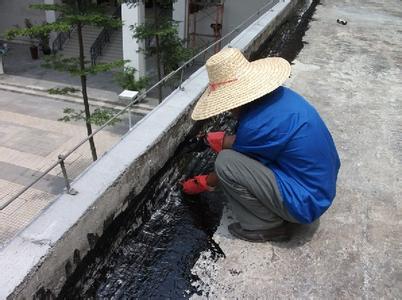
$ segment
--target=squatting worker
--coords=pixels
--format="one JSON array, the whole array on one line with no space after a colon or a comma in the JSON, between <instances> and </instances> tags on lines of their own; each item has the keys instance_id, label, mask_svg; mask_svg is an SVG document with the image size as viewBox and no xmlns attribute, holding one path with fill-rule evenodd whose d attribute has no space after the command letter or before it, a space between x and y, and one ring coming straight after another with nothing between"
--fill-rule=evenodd
<instances>
[{"instance_id":1,"label":"squatting worker","mask_svg":"<svg viewBox=\"0 0 402 300\"><path fill-rule=\"evenodd\" d=\"M336 192L336 183L340 162L333 140L326 126L315 109L300 95L288 88L281 86L290 75L291 65L283 58L267 58L249 62L238 49L230 48L221 51L210 58L206 63L209 79L209 86L198 102L192 114L193 120L202 120L230 110L238 120L236 135L231 137L223 132L212 132L207 135L207 140L212 149L218 153L213 174L197 176L184 182L183 191L189 194L195 194L206 191L212 191L218 183L227 197L233 212L240 222L229 225L229 232L235 237L252 242L277 241L289 238L286 223L311 223L322 215L332 203Z\"/></svg>"}]
</instances>

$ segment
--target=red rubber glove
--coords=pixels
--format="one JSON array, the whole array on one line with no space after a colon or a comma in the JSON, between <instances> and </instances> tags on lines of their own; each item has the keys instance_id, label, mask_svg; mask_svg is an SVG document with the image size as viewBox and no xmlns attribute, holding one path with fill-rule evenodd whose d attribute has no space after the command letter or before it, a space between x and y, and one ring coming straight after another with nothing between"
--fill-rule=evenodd
<instances>
[{"instance_id":1,"label":"red rubber glove","mask_svg":"<svg viewBox=\"0 0 402 300\"><path fill-rule=\"evenodd\" d=\"M206 139L210 147L214 152L219 153L223 148L223 143L225 135L225 132L221 131L217 131L219 132L211 132L207 134Z\"/></svg>"},{"instance_id":2,"label":"red rubber glove","mask_svg":"<svg viewBox=\"0 0 402 300\"><path fill-rule=\"evenodd\" d=\"M183 188L184 193L192 195L198 194L202 192L209 191L210 189L207 184L207 179L208 175L199 175L185 181L181 183Z\"/></svg>"}]
</instances>

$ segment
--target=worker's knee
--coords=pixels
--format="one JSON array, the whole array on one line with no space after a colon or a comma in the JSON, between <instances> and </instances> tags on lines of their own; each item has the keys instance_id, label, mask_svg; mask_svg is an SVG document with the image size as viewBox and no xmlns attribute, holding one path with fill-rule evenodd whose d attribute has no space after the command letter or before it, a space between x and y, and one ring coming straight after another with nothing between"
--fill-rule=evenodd
<instances>
[{"instance_id":1,"label":"worker's knee","mask_svg":"<svg viewBox=\"0 0 402 300\"><path fill-rule=\"evenodd\" d=\"M229 176L227 175L231 173L232 173L233 165L236 160L236 153L234 150L226 149L224 150L223 150L219 153L215 162L215 171L220 178Z\"/></svg>"}]
</instances>

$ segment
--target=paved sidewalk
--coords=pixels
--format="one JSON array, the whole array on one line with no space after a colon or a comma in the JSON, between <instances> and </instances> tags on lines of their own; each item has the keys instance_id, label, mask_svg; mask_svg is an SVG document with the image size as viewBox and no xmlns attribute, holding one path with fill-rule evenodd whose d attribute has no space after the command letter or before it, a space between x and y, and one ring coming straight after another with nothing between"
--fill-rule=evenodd
<instances>
[{"instance_id":1,"label":"paved sidewalk","mask_svg":"<svg viewBox=\"0 0 402 300\"><path fill-rule=\"evenodd\" d=\"M36 83L48 82L59 83L63 83L63 85L80 85L80 81L79 77L71 77L68 73L60 72L42 67L44 55L40 52L40 58L37 60L32 60L29 51L29 45L9 42L5 42L8 44L9 51L4 60L5 73L9 75L22 77L33 83L32 86L38 86ZM117 94L122 90L113 79L113 74L110 72L103 73L88 77L88 87L97 90L108 91Z\"/></svg>"},{"instance_id":2,"label":"paved sidewalk","mask_svg":"<svg viewBox=\"0 0 402 300\"><path fill-rule=\"evenodd\" d=\"M72 77L68 74L59 72L41 67L43 60L31 60L28 46L23 44L7 43L10 50L4 61L6 74L0 75L0 205L4 204L23 188L30 183L57 160L57 156L66 152L86 137L86 130L82 122L63 123L56 120L62 116L62 109L66 107L74 108L78 111L82 109L82 100L80 91L73 96L67 95L50 95L46 90L57 87L72 86L80 88L79 78ZM12 237L32 221L64 188L64 182L59 166L41 180L32 188L0 212L0 249ZM113 80L113 74L109 72L93 76L88 76L88 94L92 108L101 107L119 110L129 104L118 99L118 95L122 90ZM127 116L124 114L122 122L105 130L95 137L95 141L99 157L106 151L127 131L128 125ZM71 155L66 162L69 178L74 179L92 163L89 146L84 145ZM148 98L133 106L132 120L133 124L153 109L158 103L157 99Z\"/></svg>"},{"instance_id":3,"label":"paved sidewalk","mask_svg":"<svg viewBox=\"0 0 402 300\"><path fill-rule=\"evenodd\" d=\"M29 184L56 161L59 154L64 154L86 137L86 128L82 122L75 122L65 123L56 120L61 117L63 108L68 107L78 110L83 108L81 104L73 104L44 98L5 91L0 91L0 206L7 201L24 187ZM13 236L32 221L42 209L46 207L54 197L64 190L64 181L59 167L57 167L25 193L0 212L0 249ZM112 127L107 128L94 137L99 157L121 138L128 128L127 118L123 117L121 122ZM85 144L70 156L66 161L66 165L69 177L73 179L92 163L89 146ZM133 123L137 122L142 117L133 113Z\"/></svg>"},{"instance_id":4,"label":"paved sidewalk","mask_svg":"<svg viewBox=\"0 0 402 300\"><path fill-rule=\"evenodd\" d=\"M402 294L402 103L402 8L400 0L380 1L323 0L319 5L304 39L306 44L293 66L292 78L287 84L310 100L318 110L333 134L342 162L338 183L337 196L333 205L320 221L310 226L297 227L293 240L287 243L253 244L233 239L227 231L227 225L233 221L230 211L227 211L214 237L226 256L216 261L206 253L202 254L193 271L200 279L200 287L204 292L203 296L193 298L234 299L400 299ZM337 18L347 19L348 23L344 26L336 23Z\"/></svg>"},{"instance_id":5,"label":"paved sidewalk","mask_svg":"<svg viewBox=\"0 0 402 300\"><path fill-rule=\"evenodd\" d=\"M5 74L0 75L0 90L11 91L30 95L46 97L50 99L61 100L68 102L82 103L82 97L80 92L69 95L51 95L46 91L51 88L74 87L80 90L80 81L79 77L73 77L66 73L44 68L40 65L44 62L42 53L39 60L32 60L29 53L28 45L8 42L9 52L4 58ZM113 72L107 72L99 74L88 76L87 80L89 101L94 105L103 107L119 109L127 105L127 102L121 100L117 97L123 90L115 81ZM137 112L145 115L155 107L159 102L151 97L147 97L134 107Z\"/></svg>"},{"instance_id":6,"label":"paved sidewalk","mask_svg":"<svg viewBox=\"0 0 402 300\"><path fill-rule=\"evenodd\" d=\"M29 53L28 45L7 42L9 50L8 54L4 58L4 64L5 74L0 75L0 90L12 91L32 95L37 95L53 99L71 102L82 102L80 91L70 95L49 95L46 90L53 88L74 87L80 90L80 81L79 77L72 77L68 73L60 72L42 67L41 64L44 63L44 56L40 52L40 58L37 60L32 60ZM89 99L94 105L98 105L104 107L113 107L117 109L121 108L127 105L126 101L119 100L118 95L124 90L116 83L114 72L107 72L94 75L87 76L87 86ZM156 98L156 91L152 91L148 97L135 107L139 113L146 114L159 104ZM152 73L153 67L153 63L152 58L147 58L148 71Z\"/></svg>"}]
</instances>

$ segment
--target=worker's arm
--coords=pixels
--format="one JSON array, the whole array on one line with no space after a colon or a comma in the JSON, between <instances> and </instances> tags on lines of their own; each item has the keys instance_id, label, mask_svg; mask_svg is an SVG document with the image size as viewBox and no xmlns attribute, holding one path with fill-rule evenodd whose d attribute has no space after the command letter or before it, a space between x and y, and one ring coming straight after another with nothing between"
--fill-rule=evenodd
<instances>
[{"instance_id":1,"label":"worker's arm","mask_svg":"<svg viewBox=\"0 0 402 300\"><path fill-rule=\"evenodd\" d=\"M233 144L236 137L235 135L226 135L224 131L220 131L216 132L211 132L206 135L206 140L209 145L214 152L218 153L223 149L231 149Z\"/></svg>"},{"instance_id":2,"label":"worker's arm","mask_svg":"<svg viewBox=\"0 0 402 300\"><path fill-rule=\"evenodd\" d=\"M224 137L222 149L231 149L234 142L236 138L236 135L225 135Z\"/></svg>"},{"instance_id":3,"label":"worker's arm","mask_svg":"<svg viewBox=\"0 0 402 300\"><path fill-rule=\"evenodd\" d=\"M207 175L199 175L189 179L181 183L183 187L183 191L187 194L192 194L192 195L207 191L213 191L218 184L219 180L215 172L212 172ZM236 137L235 135L227 135L223 132L212 132L207 134L206 139L208 143L212 150L218 153L223 149L231 149Z\"/></svg>"},{"instance_id":4,"label":"worker's arm","mask_svg":"<svg viewBox=\"0 0 402 300\"><path fill-rule=\"evenodd\" d=\"M216 185L217 186L219 180L217 174L214 172L212 172L207 175L207 183L208 187L212 188L213 189L214 189Z\"/></svg>"},{"instance_id":5,"label":"worker's arm","mask_svg":"<svg viewBox=\"0 0 402 300\"><path fill-rule=\"evenodd\" d=\"M189 179L181 183L184 193L188 194L193 195L208 191L214 191L215 187L218 183L218 178L215 172L213 172L207 175L199 175Z\"/></svg>"}]
</instances>

